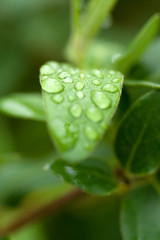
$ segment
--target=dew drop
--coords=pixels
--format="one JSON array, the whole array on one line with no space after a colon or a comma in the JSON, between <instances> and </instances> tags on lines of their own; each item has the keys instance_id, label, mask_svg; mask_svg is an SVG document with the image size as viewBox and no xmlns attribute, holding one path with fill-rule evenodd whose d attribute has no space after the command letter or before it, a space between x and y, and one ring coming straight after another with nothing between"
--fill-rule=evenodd
<instances>
[{"instance_id":1,"label":"dew drop","mask_svg":"<svg viewBox=\"0 0 160 240\"><path fill-rule=\"evenodd\" d=\"M94 128L88 125L89 126L86 126L84 130L86 137L90 140L97 140L98 139L98 135L96 131L95 132Z\"/></svg>"},{"instance_id":2,"label":"dew drop","mask_svg":"<svg viewBox=\"0 0 160 240\"><path fill-rule=\"evenodd\" d=\"M65 166L64 168L67 174L69 174L71 176L75 177L77 175L77 171L75 170L74 169L74 168L69 166Z\"/></svg>"},{"instance_id":3,"label":"dew drop","mask_svg":"<svg viewBox=\"0 0 160 240\"><path fill-rule=\"evenodd\" d=\"M48 78L42 81L41 82L41 83L43 90L49 93L58 93L64 90L64 88L60 81L57 80L52 78Z\"/></svg>"},{"instance_id":4,"label":"dew drop","mask_svg":"<svg viewBox=\"0 0 160 240\"><path fill-rule=\"evenodd\" d=\"M73 104L69 109L69 111L73 117L78 118L81 116L82 112L82 108L80 104Z\"/></svg>"},{"instance_id":5,"label":"dew drop","mask_svg":"<svg viewBox=\"0 0 160 240\"><path fill-rule=\"evenodd\" d=\"M119 83L121 81L118 79L113 79L112 82L115 83Z\"/></svg>"},{"instance_id":6,"label":"dew drop","mask_svg":"<svg viewBox=\"0 0 160 240\"><path fill-rule=\"evenodd\" d=\"M103 116L102 111L97 108L93 107L89 107L86 111L85 113L88 119L94 122L98 122L102 120Z\"/></svg>"},{"instance_id":7,"label":"dew drop","mask_svg":"<svg viewBox=\"0 0 160 240\"><path fill-rule=\"evenodd\" d=\"M113 93L118 91L117 87L115 85L111 84L107 83L109 84L104 85L102 88L103 90L108 92Z\"/></svg>"},{"instance_id":8,"label":"dew drop","mask_svg":"<svg viewBox=\"0 0 160 240\"><path fill-rule=\"evenodd\" d=\"M84 82L76 82L75 85L75 89L78 90L78 91L83 89L84 87Z\"/></svg>"},{"instance_id":9,"label":"dew drop","mask_svg":"<svg viewBox=\"0 0 160 240\"><path fill-rule=\"evenodd\" d=\"M93 70L94 77L95 76L98 78L103 78L103 75L101 71L97 70Z\"/></svg>"},{"instance_id":10,"label":"dew drop","mask_svg":"<svg viewBox=\"0 0 160 240\"><path fill-rule=\"evenodd\" d=\"M101 85L101 81L97 80L93 80L92 83L96 86L97 86Z\"/></svg>"},{"instance_id":11,"label":"dew drop","mask_svg":"<svg viewBox=\"0 0 160 240\"><path fill-rule=\"evenodd\" d=\"M84 96L82 91L78 91L77 93L77 97L80 99L82 99Z\"/></svg>"},{"instance_id":12,"label":"dew drop","mask_svg":"<svg viewBox=\"0 0 160 240\"><path fill-rule=\"evenodd\" d=\"M63 79L63 82L66 83L72 83L73 81L73 79L69 77L67 77Z\"/></svg>"},{"instance_id":13,"label":"dew drop","mask_svg":"<svg viewBox=\"0 0 160 240\"><path fill-rule=\"evenodd\" d=\"M50 75L54 73L54 71L52 67L48 65L43 65L40 69L41 76L42 75Z\"/></svg>"},{"instance_id":14,"label":"dew drop","mask_svg":"<svg viewBox=\"0 0 160 240\"><path fill-rule=\"evenodd\" d=\"M92 101L94 102L96 106L97 106L101 109L105 109L110 107L111 103L111 101L108 96L104 93L99 91L92 91L91 96Z\"/></svg>"},{"instance_id":15,"label":"dew drop","mask_svg":"<svg viewBox=\"0 0 160 240\"><path fill-rule=\"evenodd\" d=\"M75 101L75 96L71 95L69 95L68 98L69 101L71 102Z\"/></svg>"},{"instance_id":16,"label":"dew drop","mask_svg":"<svg viewBox=\"0 0 160 240\"><path fill-rule=\"evenodd\" d=\"M80 73L80 78L83 79L85 78L85 74L84 73Z\"/></svg>"},{"instance_id":17,"label":"dew drop","mask_svg":"<svg viewBox=\"0 0 160 240\"><path fill-rule=\"evenodd\" d=\"M67 72L62 72L57 76L62 79L63 79L70 76L71 75Z\"/></svg>"},{"instance_id":18,"label":"dew drop","mask_svg":"<svg viewBox=\"0 0 160 240\"><path fill-rule=\"evenodd\" d=\"M55 95L51 98L55 103L62 103L64 99L63 95L59 94L57 94Z\"/></svg>"}]
</instances>

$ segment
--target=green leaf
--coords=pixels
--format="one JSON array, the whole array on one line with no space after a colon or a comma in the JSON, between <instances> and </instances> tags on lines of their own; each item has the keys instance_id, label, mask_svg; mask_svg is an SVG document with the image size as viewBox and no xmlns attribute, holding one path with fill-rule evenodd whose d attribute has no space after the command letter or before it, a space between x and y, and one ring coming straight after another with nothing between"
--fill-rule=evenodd
<instances>
[{"instance_id":1,"label":"green leaf","mask_svg":"<svg viewBox=\"0 0 160 240\"><path fill-rule=\"evenodd\" d=\"M127 72L137 61L150 43L156 35L158 33L160 24L160 18L159 14L156 14L152 16L142 29L129 46L124 54L121 55L116 57L115 59L115 63L119 70L123 72Z\"/></svg>"},{"instance_id":2,"label":"green leaf","mask_svg":"<svg viewBox=\"0 0 160 240\"><path fill-rule=\"evenodd\" d=\"M82 189L82 190L91 194L100 195L105 195L109 194L113 192L117 189L117 185L112 171L107 162L92 157L81 163L76 164L76 165L65 162L67 161L59 160L59 159L52 164L51 167L55 174L57 174L63 177L65 181L66 181Z\"/></svg>"},{"instance_id":3,"label":"green leaf","mask_svg":"<svg viewBox=\"0 0 160 240\"><path fill-rule=\"evenodd\" d=\"M156 191L150 186L146 186L139 188L132 191L127 194L124 199L122 207L121 222L121 226L123 237L124 240L156 240L160 239L160 223L159 219L160 213L160 197Z\"/></svg>"},{"instance_id":4,"label":"green leaf","mask_svg":"<svg viewBox=\"0 0 160 240\"><path fill-rule=\"evenodd\" d=\"M42 99L40 95L41 94L33 93L25 93L21 94L14 94L3 97L0 98L0 112L4 114L8 115L12 117L28 119L42 121L46 120L45 119L44 112L42 104Z\"/></svg>"},{"instance_id":5,"label":"green leaf","mask_svg":"<svg viewBox=\"0 0 160 240\"><path fill-rule=\"evenodd\" d=\"M115 146L117 155L123 167L125 167L127 171L137 175L143 175L153 173L158 167L160 163L160 111L160 91L154 91L146 94L135 102L129 110L125 116L119 127L116 139Z\"/></svg>"},{"instance_id":6,"label":"green leaf","mask_svg":"<svg viewBox=\"0 0 160 240\"><path fill-rule=\"evenodd\" d=\"M115 111L119 101L121 92L123 79L121 74L118 72L102 70L102 71L97 70L83 71L72 67L66 64L59 64L55 62L49 62L41 67L41 84L43 91L43 95L47 119L48 124L52 139L54 140L64 158L71 162L75 162L86 158L93 149L98 141L101 137L108 126L112 116Z\"/></svg>"}]
</instances>

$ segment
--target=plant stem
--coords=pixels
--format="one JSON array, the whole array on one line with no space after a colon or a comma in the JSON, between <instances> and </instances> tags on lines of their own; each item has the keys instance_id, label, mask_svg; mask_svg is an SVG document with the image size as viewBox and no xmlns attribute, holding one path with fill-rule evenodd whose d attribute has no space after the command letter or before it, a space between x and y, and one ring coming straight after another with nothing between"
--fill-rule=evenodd
<instances>
[{"instance_id":1,"label":"plant stem","mask_svg":"<svg viewBox=\"0 0 160 240\"><path fill-rule=\"evenodd\" d=\"M128 86L139 87L144 87L156 89L160 89L160 84L158 83L151 82L149 81L145 81L131 80L125 80L124 83L124 85Z\"/></svg>"},{"instance_id":2,"label":"plant stem","mask_svg":"<svg viewBox=\"0 0 160 240\"><path fill-rule=\"evenodd\" d=\"M67 204L81 196L85 196L85 195L81 190L77 189L76 189L72 191L63 196L57 200L50 203L33 212L30 212L21 218L14 222L10 225L5 228L1 229L0 230L0 237L2 237L11 233L17 230L21 227L31 222L39 219L54 212L56 212L61 209L65 207Z\"/></svg>"}]
</instances>

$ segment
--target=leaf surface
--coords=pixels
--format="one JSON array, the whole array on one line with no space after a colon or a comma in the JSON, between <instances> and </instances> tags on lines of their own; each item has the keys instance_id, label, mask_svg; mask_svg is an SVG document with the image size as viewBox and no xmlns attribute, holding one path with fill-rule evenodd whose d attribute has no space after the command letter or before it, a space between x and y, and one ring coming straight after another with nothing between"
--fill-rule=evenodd
<instances>
[{"instance_id":1,"label":"leaf surface","mask_svg":"<svg viewBox=\"0 0 160 240\"><path fill-rule=\"evenodd\" d=\"M121 228L124 240L156 240L160 239L160 218L159 220L160 212L160 197L156 191L150 186L146 186L134 190L128 193L125 197L122 205L121 222Z\"/></svg>"},{"instance_id":2,"label":"leaf surface","mask_svg":"<svg viewBox=\"0 0 160 240\"><path fill-rule=\"evenodd\" d=\"M65 181L75 185L76 186L86 192L97 195L105 195L109 194L113 192L117 189L117 185L112 171L108 164L105 161L91 157L83 162L79 163L75 165L59 159L52 164L51 168L55 174L57 174L63 177Z\"/></svg>"},{"instance_id":3,"label":"leaf surface","mask_svg":"<svg viewBox=\"0 0 160 240\"><path fill-rule=\"evenodd\" d=\"M136 101L133 105L129 110L120 124L116 139L115 145L117 157L118 157L123 167L128 171L134 174L139 175L143 175L153 173L158 167L160 163L160 103L160 91L154 91L146 94Z\"/></svg>"},{"instance_id":4,"label":"leaf surface","mask_svg":"<svg viewBox=\"0 0 160 240\"><path fill-rule=\"evenodd\" d=\"M118 72L102 70L103 71L96 70L82 71L66 64L59 64L55 62L49 62L41 67L41 84L43 91L43 95L47 119L50 132L52 138L58 147L63 157L69 161L74 162L81 160L87 157L103 134L105 130L106 130L119 102L122 86L123 79L121 74Z\"/></svg>"}]
</instances>

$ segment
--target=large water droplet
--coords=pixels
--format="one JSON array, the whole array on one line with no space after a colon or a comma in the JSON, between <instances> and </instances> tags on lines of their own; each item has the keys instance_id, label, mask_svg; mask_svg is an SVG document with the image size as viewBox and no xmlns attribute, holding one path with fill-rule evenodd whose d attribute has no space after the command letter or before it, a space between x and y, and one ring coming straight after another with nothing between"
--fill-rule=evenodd
<instances>
[{"instance_id":1,"label":"large water droplet","mask_svg":"<svg viewBox=\"0 0 160 240\"><path fill-rule=\"evenodd\" d=\"M69 101L71 102L75 101L75 96L73 95L69 95L68 98Z\"/></svg>"},{"instance_id":2,"label":"large water droplet","mask_svg":"<svg viewBox=\"0 0 160 240\"><path fill-rule=\"evenodd\" d=\"M111 84L107 83L109 84L104 85L102 88L103 90L109 92L113 93L118 91L117 87L115 85Z\"/></svg>"},{"instance_id":3,"label":"large water droplet","mask_svg":"<svg viewBox=\"0 0 160 240\"><path fill-rule=\"evenodd\" d=\"M62 91L63 91L64 88L60 81L57 80L52 78L48 78L46 79L41 81L41 83L43 90L49 93L58 93Z\"/></svg>"},{"instance_id":4,"label":"large water droplet","mask_svg":"<svg viewBox=\"0 0 160 240\"><path fill-rule=\"evenodd\" d=\"M118 79L113 79L112 82L115 83L119 83L121 81Z\"/></svg>"},{"instance_id":5,"label":"large water droplet","mask_svg":"<svg viewBox=\"0 0 160 240\"><path fill-rule=\"evenodd\" d=\"M103 116L102 112L100 112L102 111L94 107L89 107L86 111L85 113L88 118L89 119L94 122L98 122L102 120Z\"/></svg>"},{"instance_id":6,"label":"large water droplet","mask_svg":"<svg viewBox=\"0 0 160 240\"><path fill-rule=\"evenodd\" d=\"M82 112L82 108L80 104L73 104L69 109L69 111L73 117L78 118L81 116Z\"/></svg>"},{"instance_id":7,"label":"large water droplet","mask_svg":"<svg viewBox=\"0 0 160 240\"><path fill-rule=\"evenodd\" d=\"M71 75L67 72L62 72L57 76L62 79L63 79L70 76Z\"/></svg>"},{"instance_id":8,"label":"large water droplet","mask_svg":"<svg viewBox=\"0 0 160 240\"><path fill-rule=\"evenodd\" d=\"M73 79L69 77L67 77L63 79L63 82L66 83L72 83L73 81Z\"/></svg>"},{"instance_id":9,"label":"large water droplet","mask_svg":"<svg viewBox=\"0 0 160 240\"><path fill-rule=\"evenodd\" d=\"M78 90L78 91L83 89L84 87L84 82L76 82L75 85L75 89Z\"/></svg>"},{"instance_id":10,"label":"large water droplet","mask_svg":"<svg viewBox=\"0 0 160 240\"><path fill-rule=\"evenodd\" d=\"M111 101L108 96L104 93L99 91L92 91L91 96L92 101L94 102L96 106L97 106L101 109L105 109L110 107L111 103Z\"/></svg>"},{"instance_id":11,"label":"large water droplet","mask_svg":"<svg viewBox=\"0 0 160 240\"><path fill-rule=\"evenodd\" d=\"M97 140L98 139L98 135L96 131L95 132L94 128L88 125L89 126L86 126L84 130L85 134L89 140Z\"/></svg>"},{"instance_id":12,"label":"large water droplet","mask_svg":"<svg viewBox=\"0 0 160 240\"><path fill-rule=\"evenodd\" d=\"M103 78L103 75L101 71L95 69L96 70L93 70L94 77L95 76L98 78Z\"/></svg>"},{"instance_id":13,"label":"large water droplet","mask_svg":"<svg viewBox=\"0 0 160 240\"><path fill-rule=\"evenodd\" d=\"M51 98L55 103L62 103L64 99L63 95L59 94L57 94L55 95Z\"/></svg>"},{"instance_id":14,"label":"large water droplet","mask_svg":"<svg viewBox=\"0 0 160 240\"><path fill-rule=\"evenodd\" d=\"M92 83L96 86L97 86L101 85L101 81L97 80L93 80Z\"/></svg>"},{"instance_id":15,"label":"large water droplet","mask_svg":"<svg viewBox=\"0 0 160 240\"><path fill-rule=\"evenodd\" d=\"M84 96L82 91L78 91L77 93L77 97L80 99L82 99Z\"/></svg>"}]
</instances>

